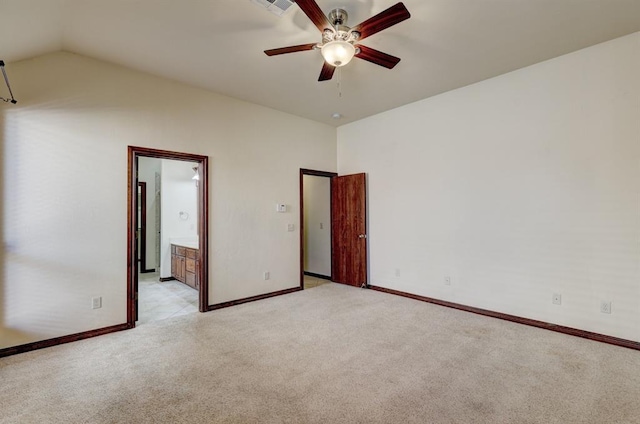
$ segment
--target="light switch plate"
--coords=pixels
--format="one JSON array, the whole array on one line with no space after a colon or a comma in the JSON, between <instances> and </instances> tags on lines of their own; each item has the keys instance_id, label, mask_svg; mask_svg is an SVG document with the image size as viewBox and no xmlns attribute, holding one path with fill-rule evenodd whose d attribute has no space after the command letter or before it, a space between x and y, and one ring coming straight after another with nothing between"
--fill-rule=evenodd
<instances>
[{"instance_id":1,"label":"light switch plate","mask_svg":"<svg viewBox=\"0 0 640 424\"><path fill-rule=\"evenodd\" d=\"M92 309L98 309L102 307L102 298L100 297L93 297L92 300Z\"/></svg>"}]
</instances>

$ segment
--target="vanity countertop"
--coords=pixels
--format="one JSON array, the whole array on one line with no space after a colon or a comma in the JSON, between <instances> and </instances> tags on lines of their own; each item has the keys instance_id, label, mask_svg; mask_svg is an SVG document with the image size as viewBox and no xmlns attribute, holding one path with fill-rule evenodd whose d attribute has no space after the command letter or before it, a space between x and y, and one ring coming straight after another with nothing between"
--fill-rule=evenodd
<instances>
[{"instance_id":1,"label":"vanity countertop","mask_svg":"<svg viewBox=\"0 0 640 424\"><path fill-rule=\"evenodd\" d=\"M172 239L174 240L170 240L170 243L174 245L188 248L193 249L199 249L199 244L197 240L186 240Z\"/></svg>"}]
</instances>

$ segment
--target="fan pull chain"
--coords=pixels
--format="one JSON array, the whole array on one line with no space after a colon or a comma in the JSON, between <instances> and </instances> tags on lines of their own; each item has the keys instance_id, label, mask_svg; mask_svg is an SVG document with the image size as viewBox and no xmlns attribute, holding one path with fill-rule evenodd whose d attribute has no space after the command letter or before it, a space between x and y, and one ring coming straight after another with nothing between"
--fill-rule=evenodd
<instances>
[{"instance_id":1,"label":"fan pull chain","mask_svg":"<svg viewBox=\"0 0 640 424\"><path fill-rule=\"evenodd\" d=\"M337 71L338 73L337 81L338 97L341 98L342 98L342 93L341 74L341 67L338 67Z\"/></svg>"}]
</instances>

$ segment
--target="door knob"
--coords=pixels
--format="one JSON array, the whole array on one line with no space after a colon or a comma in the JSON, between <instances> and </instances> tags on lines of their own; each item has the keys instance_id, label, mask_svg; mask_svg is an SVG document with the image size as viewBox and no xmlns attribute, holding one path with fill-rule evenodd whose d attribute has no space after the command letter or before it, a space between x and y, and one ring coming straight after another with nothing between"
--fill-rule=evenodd
<instances>
[{"instance_id":1,"label":"door knob","mask_svg":"<svg viewBox=\"0 0 640 424\"><path fill-rule=\"evenodd\" d=\"M360 239L368 237L365 235L367 234L361 234L358 236Z\"/></svg>"}]
</instances>

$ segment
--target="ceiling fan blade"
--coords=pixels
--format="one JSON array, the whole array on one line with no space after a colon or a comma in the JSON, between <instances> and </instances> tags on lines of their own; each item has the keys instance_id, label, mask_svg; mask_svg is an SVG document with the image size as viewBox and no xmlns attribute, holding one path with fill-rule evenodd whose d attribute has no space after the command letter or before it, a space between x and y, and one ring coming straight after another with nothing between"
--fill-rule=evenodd
<instances>
[{"instance_id":1,"label":"ceiling fan blade","mask_svg":"<svg viewBox=\"0 0 640 424\"><path fill-rule=\"evenodd\" d=\"M360 52L354 56L386 68L390 69L394 68L401 59L399 58L385 53L362 45L357 46L360 50Z\"/></svg>"},{"instance_id":2,"label":"ceiling fan blade","mask_svg":"<svg viewBox=\"0 0 640 424\"><path fill-rule=\"evenodd\" d=\"M410 18L411 15L402 2L399 2L393 6L361 23L352 28L351 30L359 32L361 34L359 40L361 40L374 34Z\"/></svg>"},{"instance_id":3,"label":"ceiling fan blade","mask_svg":"<svg viewBox=\"0 0 640 424\"><path fill-rule=\"evenodd\" d=\"M318 5L315 0L296 0L296 3L300 8L307 16L316 26L322 33L326 28L333 29L333 25L329 21L326 15L322 11Z\"/></svg>"},{"instance_id":4,"label":"ceiling fan blade","mask_svg":"<svg viewBox=\"0 0 640 424\"><path fill-rule=\"evenodd\" d=\"M324 81L331 80L335 70L337 68L331 65L324 61L323 66L318 81Z\"/></svg>"},{"instance_id":5,"label":"ceiling fan blade","mask_svg":"<svg viewBox=\"0 0 640 424\"><path fill-rule=\"evenodd\" d=\"M264 51L266 55L271 56L290 53L302 51L313 50L318 43L308 43L310 44L299 45L273 49L267 50Z\"/></svg>"}]
</instances>

